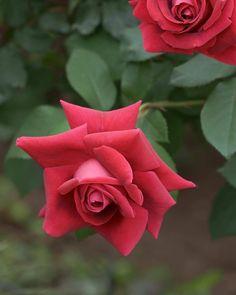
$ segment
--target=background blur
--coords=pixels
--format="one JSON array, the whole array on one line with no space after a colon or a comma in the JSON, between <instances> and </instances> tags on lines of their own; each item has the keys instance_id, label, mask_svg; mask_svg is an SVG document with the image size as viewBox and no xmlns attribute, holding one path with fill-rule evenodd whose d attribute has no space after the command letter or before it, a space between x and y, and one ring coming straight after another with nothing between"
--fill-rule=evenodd
<instances>
[{"instance_id":1,"label":"background blur","mask_svg":"<svg viewBox=\"0 0 236 295\"><path fill-rule=\"evenodd\" d=\"M104 110L124 106L141 98L146 102L158 102L199 101L206 98L219 81L234 75L235 68L223 66L222 75L208 79L206 85L202 82L198 86L198 77L202 78L203 72L193 77L186 64L196 57L200 67L202 61L210 67L213 63L208 58L173 55L148 54L143 51L141 37L127 0L69 0L0 0L0 225L0 295L78 295L114 295L118 294L153 295L236 295L236 239L230 236L216 241L211 238L208 221L212 211L213 199L225 182L218 170L224 163L224 159L214 148L207 144L202 134L199 121L200 107L168 109L163 106L138 123L161 156L173 168L177 167L179 173L197 184L198 189L180 192L176 206L169 211L157 241L147 234L129 257L123 258L102 238L95 235L83 240L71 235L58 239L52 239L43 233L37 215L44 201L44 195L41 183L41 171L22 153L14 148L14 138L19 135L45 135L63 131L67 127L59 107L59 98L82 105ZM92 79L99 89L97 94L88 81ZM218 224L214 223L210 231L214 231ZM186 75L191 77L191 84L187 82ZM217 62L218 72L222 69Z\"/></svg>"}]
</instances>

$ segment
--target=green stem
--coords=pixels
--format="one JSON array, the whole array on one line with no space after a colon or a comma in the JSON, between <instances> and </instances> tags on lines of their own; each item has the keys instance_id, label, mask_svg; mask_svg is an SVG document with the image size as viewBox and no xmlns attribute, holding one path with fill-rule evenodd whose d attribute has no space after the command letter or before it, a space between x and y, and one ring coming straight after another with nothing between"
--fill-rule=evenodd
<instances>
[{"instance_id":1,"label":"green stem","mask_svg":"<svg viewBox=\"0 0 236 295\"><path fill-rule=\"evenodd\" d=\"M181 108L192 107L203 106L205 102L205 100L189 100L185 101L165 101L151 102L143 103L140 109L140 113L143 114L150 110L154 109L158 109L163 110L167 108Z\"/></svg>"}]
</instances>

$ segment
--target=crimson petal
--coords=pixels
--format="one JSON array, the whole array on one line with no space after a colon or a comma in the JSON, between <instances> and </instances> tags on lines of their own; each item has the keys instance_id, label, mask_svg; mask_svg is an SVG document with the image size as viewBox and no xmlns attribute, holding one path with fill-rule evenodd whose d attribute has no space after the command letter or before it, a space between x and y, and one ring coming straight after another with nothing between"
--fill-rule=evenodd
<instances>
[{"instance_id":1,"label":"crimson petal","mask_svg":"<svg viewBox=\"0 0 236 295\"><path fill-rule=\"evenodd\" d=\"M84 146L83 139L87 133L86 123L78 128L61 133L56 135L40 137L21 137L17 139L16 143L17 147L21 148L33 158L38 164L44 168L51 167L66 165L77 164L81 163L88 158L85 152Z\"/></svg>"},{"instance_id":2,"label":"crimson petal","mask_svg":"<svg viewBox=\"0 0 236 295\"><path fill-rule=\"evenodd\" d=\"M74 193L74 200L76 204L77 211L78 213L84 221L90 225L97 226L103 225L109 221L116 212L116 210L115 206L112 205L104 209L102 212L98 213L94 213L90 211L86 210L86 212L85 213L84 207L83 200L82 200L78 190L75 190Z\"/></svg>"},{"instance_id":3,"label":"crimson petal","mask_svg":"<svg viewBox=\"0 0 236 295\"><path fill-rule=\"evenodd\" d=\"M59 237L67 233L81 228L86 226L85 222L81 218L77 212L74 200L73 195L63 196L58 193L58 187L68 179L74 171L74 166L61 166L63 167L46 168L44 171L44 178L46 198L46 204L45 217L43 227L44 231L49 235L55 237Z\"/></svg>"},{"instance_id":4,"label":"crimson petal","mask_svg":"<svg viewBox=\"0 0 236 295\"><path fill-rule=\"evenodd\" d=\"M107 132L88 134L84 139L86 145L91 152L96 148L104 145L113 148L119 152L125 157L132 167L134 171L135 170L145 171L154 169L159 166L158 160L155 152L143 133L140 129L132 129L134 130L117 131L111 132Z\"/></svg>"},{"instance_id":5,"label":"crimson petal","mask_svg":"<svg viewBox=\"0 0 236 295\"><path fill-rule=\"evenodd\" d=\"M134 172L134 180L142 191L144 195L144 202L143 206L147 209L149 214L148 217L148 231L157 239L160 229L161 225L163 221L164 216L169 209L176 204L174 200L158 178L154 172Z\"/></svg>"},{"instance_id":6,"label":"crimson petal","mask_svg":"<svg viewBox=\"0 0 236 295\"><path fill-rule=\"evenodd\" d=\"M122 255L127 256L134 248L141 238L146 228L148 217L148 212L144 208L140 207L134 203L132 204L135 214L135 218L124 218L121 214L116 214L107 224L94 228L99 233L113 245Z\"/></svg>"},{"instance_id":7,"label":"crimson petal","mask_svg":"<svg viewBox=\"0 0 236 295\"><path fill-rule=\"evenodd\" d=\"M61 103L68 121L71 128L77 127L87 122L88 128L88 132L90 133L107 131L111 131L131 129L135 128L137 118L141 101L126 107L119 109L105 112L79 106L71 104L61 100Z\"/></svg>"},{"instance_id":8,"label":"crimson petal","mask_svg":"<svg viewBox=\"0 0 236 295\"><path fill-rule=\"evenodd\" d=\"M135 216L135 215L134 211L127 198L120 190L114 187L109 185L105 185L104 187L104 189L105 187L104 194L108 194L108 196L110 195L111 197L117 204L120 208L120 211L123 216L130 218L134 218Z\"/></svg>"},{"instance_id":9,"label":"crimson petal","mask_svg":"<svg viewBox=\"0 0 236 295\"><path fill-rule=\"evenodd\" d=\"M132 183L133 175L132 169L130 165L124 156L116 150L110 147L106 146L102 146L94 149L94 153L98 161L113 175L123 184L127 184Z\"/></svg>"},{"instance_id":10,"label":"crimson petal","mask_svg":"<svg viewBox=\"0 0 236 295\"><path fill-rule=\"evenodd\" d=\"M194 183L183 178L172 170L164 161L162 161L160 157L159 158L158 156L160 165L155 171L158 177L162 183L166 188L168 191L172 191L190 188L195 188L196 186Z\"/></svg>"}]
</instances>

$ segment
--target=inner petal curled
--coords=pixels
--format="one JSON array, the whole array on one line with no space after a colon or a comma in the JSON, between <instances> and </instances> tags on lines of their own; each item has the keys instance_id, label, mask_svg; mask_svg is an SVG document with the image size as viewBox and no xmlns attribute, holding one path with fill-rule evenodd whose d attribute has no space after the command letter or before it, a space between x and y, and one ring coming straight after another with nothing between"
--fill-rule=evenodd
<instances>
[{"instance_id":1,"label":"inner petal curled","mask_svg":"<svg viewBox=\"0 0 236 295\"><path fill-rule=\"evenodd\" d=\"M171 10L173 15L176 19L185 23L187 23L191 22L197 17L198 13L199 10L196 2L189 0L174 0L173 3L172 9Z\"/></svg>"},{"instance_id":2,"label":"inner petal curled","mask_svg":"<svg viewBox=\"0 0 236 295\"><path fill-rule=\"evenodd\" d=\"M95 190L91 190L93 191L89 192L86 198L86 207L88 210L89 211L98 213L105 209L111 202L111 200L106 197L101 191Z\"/></svg>"}]
</instances>

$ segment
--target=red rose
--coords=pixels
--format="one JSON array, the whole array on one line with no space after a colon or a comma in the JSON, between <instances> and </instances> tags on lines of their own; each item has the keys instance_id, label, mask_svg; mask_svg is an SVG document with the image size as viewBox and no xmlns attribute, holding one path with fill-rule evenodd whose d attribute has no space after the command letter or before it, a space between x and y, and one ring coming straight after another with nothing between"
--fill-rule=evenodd
<instances>
[{"instance_id":1,"label":"red rose","mask_svg":"<svg viewBox=\"0 0 236 295\"><path fill-rule=\"evenodd\" d=\"M190 54L196 52L202 53L226 63L236 65L236 0L131 0L130 3L134 9L134 14L141 22L140 26L142 33L146 51L153 52L172 52Z\"/></svg>"},{"instance_id":2,"label":"red rose","mask_svg":"<svg viewBox=\"0 0 236 295\"><path fill-rule=\"evenodd\" d=\"M62 236L68 232L78 230L84 227L92 227L109 241L124 255L128 255L135 246L143 234L146 228L153 236L157 238L164 215L175 203L168 191L194 187L193 183L182 178L170 169L156 154L141 130L135 128L140 102L124 108L107 112L103 112L81 107L61 101L71 130L57 135L42 137L22 137L17 140L17 145L31 156L44 170L44 178L46 197L46 204L39 214L44 218L43 227L46 233L54 237Z\"/></svg>"}]
</instances>

